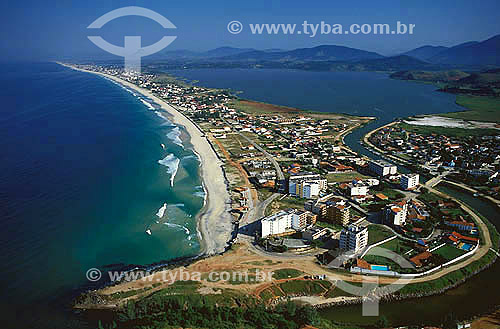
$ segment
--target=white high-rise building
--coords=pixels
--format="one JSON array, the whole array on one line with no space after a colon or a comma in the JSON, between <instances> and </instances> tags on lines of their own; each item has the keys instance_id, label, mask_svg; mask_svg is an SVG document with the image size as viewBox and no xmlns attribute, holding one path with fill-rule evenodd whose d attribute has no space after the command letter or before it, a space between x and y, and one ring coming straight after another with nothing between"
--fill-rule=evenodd
<instances>
[{"instance_id":1,"label":"white high-rise building","mask_svg":"<svg viewBox=\"0 0 500 329\"><path fill-rule=\"evenodd\" d=\"M290 181L289 186L289 193L293 196L298 196L298 197L310 199L318 197L320 192L326 189L327 184L326 180L309 180L307 181Z\"/></svg>"},{"instance_id":2,"label":"white high-rise building","mask_svg":"<svg viewBox=\"0 0 500 329\"><path fill-rule=\"evenodd\" d=\"M261 236L264 237L271 235L281 234L292 228L292 220L294 212L290 211L292 209L286 209L288 210L283 210L277 213L270 216L266 217L261 220Z\"/></svg>"},{"instance_id":3,"label":"white high-rise building","mask_svg":"<svg viewBox=\"0 0 500 329\"><path fill-rule=\"evenodd\" d=\"M340 235L340 248L346 251L353 251L357 253L366 247L368 243L368 231L367 227L362 227L354 225L349 225L347 229L343 229Z\"/></svg>"},{"instance_id":4,"label":"white high-rise building","mask_svg":"<svg viewBox=\"0 0 500 329\"><path fill-rule=\"evenodd\" d=\"M301 183L299 188L301 189L300 193L303 198L311 199L319 196L320 188L320 184L317 182L312 181L314 182L305 182Z\"/></svg>"},{"instance_id":5,"label":"white high-rise building","mask_svg":"<svg viewBox=\"0 0 500 329\"><path fill-rule=\"evenodd\" d=\"M400 187L404 190L410 190L416 188L419 184L419 174L405 174L401 176L400 185Z\"/></svg>"},{"instance_id":6,"label":"white high-rise building","mask_svg":"<svg viewBox=\"0 0 500 329\"><path fill-rule=\"evenodd\" d=\"M319 192L323 191L327 189L327 180L321 178L320 174L306 173L300 173L291 175L288 181L289 185L289 194L293 196L297 196L305 198L314 198L318 196Z\"/></svg>"},{"instance_id":7,"label":"white high-rise building","mask_svg":"<svg viewBox=\"0 0 500 329\"><path fill-rule=\"evenodd\" d=\"M406 220L408 212L408 204L405 200L395 204L387 205L384 211L385 223L392 226L402 226L406 224Z\"/></svg>"},{"instance_id":8,"label":"white high-rise building","mask_svg":"<svg viewBox=\"0 0 500 329\"><path fill-rule=\"evenodd\" d=\"M397 166L390 163L386 161L380 160L373 160L369 162L369 170L378 175L381 176L395 175L397 172Z\"/></svg>"},{"instance_id":9,"label":"white high-rise building","mask_svg":"<svg viewBox=\"0 0 500 329\"><path fill-rule=\"evenodd\" d=\"M277 213L270 216L266 217L261 220L261 237L265 237L271 235L278 235L292 230L301 231L308 227L316 221L316 216L309 211L305 211L296 209L289 208L289 209L282 210Z\"/></svg>"}]
</instances>

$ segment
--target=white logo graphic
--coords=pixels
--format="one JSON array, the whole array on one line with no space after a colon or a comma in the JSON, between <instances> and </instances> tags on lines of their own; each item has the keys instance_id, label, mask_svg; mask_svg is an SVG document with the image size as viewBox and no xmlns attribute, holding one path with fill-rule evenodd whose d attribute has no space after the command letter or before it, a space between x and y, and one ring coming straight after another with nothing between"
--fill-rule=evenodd
<instances>
[{"instance_id":1,"label":"white logo graphic","mask_svg":"<svg viewBox=\"0 0 500 329\"><path fill-rule=\"evenodd\" d=\"M243 27L243 24L240 22L235 20L230 22L229 22L227 26L227 30L232 34L238 34L242 31Z\"/></svg>"},{"instance_id":2,"label":"white logo graphic","mask_svg":"<svg viewBox=\"0 0 500 329\"><path fill-rule=\"evenodd\" d=\"M124 36L124 47L120 47L109 43L99 36L87 36L93 43L102 49L112 54L124 57L125 61L125 70L128 72L140 72L141 68L141 57L147 56L155 53L165 48L175 40L177 36L165 36L154 44L145 47L141 47L141 36ZM131 6L117 9L109 12L100 17L90 24L87 28L92 29L99 29L107 23L117 18L128 16L140 16L145 17L157 22L164 28L176 28L176 26L166 18L156 12L146 8Z\"/></svg>"},{"instance_id":3,"label":"white logo graphic","mask_svg":"<svg viewBox=\"0 0 500 329\"><path fill-rule=\"evenodd\" d=\"M86 277L89 281L94 282L99 281L101 278L101 272L99 269L95 268L89 268L86 273Z\"/></svg>"}]
</instances>

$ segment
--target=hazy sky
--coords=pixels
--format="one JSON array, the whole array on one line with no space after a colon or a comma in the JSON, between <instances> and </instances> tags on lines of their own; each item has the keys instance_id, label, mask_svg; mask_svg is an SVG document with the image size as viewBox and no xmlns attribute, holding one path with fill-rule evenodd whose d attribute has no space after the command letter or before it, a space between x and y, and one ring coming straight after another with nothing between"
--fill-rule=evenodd
<instances>
[{"instance_id":1,"label":"hazy sky","mask_svg":"<svg viewBox=\"0 0 500 329\"><path fill-rule=\"evenodd\" d=\"M141 35L144 45L154 43L164 35L176 35L177 39L167 49L207 50L222 46L247 47L262 49L274 48L289 49L327 44L343 45L386 54L394 54L427 44L449 46L472 40L483 40L500 33L500 0L471 1L467 0L371 1L293 1L264 0L240 1L171 1L91 0L81 1L27 0L23 1L2 1L0 8L2 14L1 27L1 58L13 60L38 60L64 58L75 56L98 56L105 53L87 39L87 35L100 35L112 44L123 45L123 35ZM251 23L292 23L301 24L305 20L313 24L323 22L348 26L354 23L363 24L383 23L394 24L398 21L416 25L414 35L318 35L313 38L306 35L252 35L247 25ZM146 18L134 17L123 17L108 23L97 33L88 30L87 26L97 18L111 10L132 5L152 9L169 19L178 28L165 30L158 24ZM227 23L233 20L241 21L245 27L242 33L234 35L227 31Z\"/></svg>"}]
</instances>

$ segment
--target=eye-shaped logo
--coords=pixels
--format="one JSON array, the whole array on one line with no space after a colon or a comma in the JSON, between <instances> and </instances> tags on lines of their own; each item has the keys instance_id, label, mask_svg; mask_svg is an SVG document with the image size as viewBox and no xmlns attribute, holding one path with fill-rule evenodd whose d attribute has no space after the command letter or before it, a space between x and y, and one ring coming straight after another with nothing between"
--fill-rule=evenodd
<instances>
[{"instance_id":1,"label":"eye-shaped logo","mask_svg":"<svg viewBox=\"0 0 500 329\"><path fill-rule=\"evenodd\" d=\"M141 68L141 57L147 56L158 52L166 47L176 39L176 36L165 36L154 44L145 47L141 47L141 36L124 36L124 47L120 47L109 43L99 36L88 36L89 40L102 49L112 54L124 57L125 61L125 70L128 72L140 72ZM149 9L141 7L131 6L117 9L109 12L100 17L90 24L87 28L92 29L99 29L107 23L117 18L128 16L138 16L145 17L157 22L164 28L176 28L176 26L165 17Z\"/></svg>"}]
</instances>

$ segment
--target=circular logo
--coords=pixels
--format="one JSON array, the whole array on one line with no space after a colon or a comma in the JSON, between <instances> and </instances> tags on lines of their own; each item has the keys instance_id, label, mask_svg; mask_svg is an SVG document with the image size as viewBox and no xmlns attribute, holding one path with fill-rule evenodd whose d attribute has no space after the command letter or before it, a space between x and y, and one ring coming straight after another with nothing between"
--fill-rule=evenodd
<instances>
[{"instance_id":1,"label":"circular logo","mask_svg":"<svg viewBox=\"0 0 500 329\"><path fill-rule=\"evenodd\" d=\"M91 269L87 270L86 275L87 280L92 281L90 282L95 282L100 280L102 275L100 270L96 268L89 268Z\"/></svg>"},{"instance_id":2,"label":"circular logo","mask_svg":"<svg viewBox=\"0 0 500 329\"><path fill-rule=\"evenodd\" d=\"M238 34L242 31L243 27L243 24L240 22L235 20L228 23L227 28L228 31L232 34Z\"/></svg>"}]
</instances>

